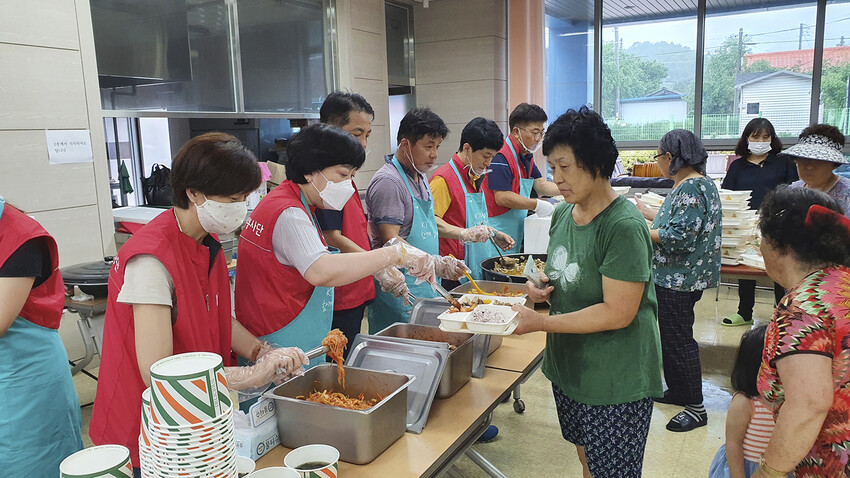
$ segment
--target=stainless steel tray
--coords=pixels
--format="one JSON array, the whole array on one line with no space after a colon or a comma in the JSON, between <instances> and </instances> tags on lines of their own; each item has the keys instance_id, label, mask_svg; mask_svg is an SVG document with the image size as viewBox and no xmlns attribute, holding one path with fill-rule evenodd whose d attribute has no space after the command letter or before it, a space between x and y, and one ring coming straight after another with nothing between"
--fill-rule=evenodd
<instances>
[{"instance_id":1,"label":"stainless steel tray","mask_svg":"<svg viewBox=\"0 0 850 478\"><path fill-rule=\"evenodd\" d=\"M410 324L416 324L434 326L439 326L440 322L437 317L449 307L447 300L441 299L421 299L416 302L411 311ZM501 346L503 337L480 334L476 334L473 345L473 367L472 376L478 378L482 378L485 372L486 358Z\"/></svg>"},{"instance_id":2,"label":"stainless steel tray","mask_svg":"<svg viewBox=\"0 0 850 478\"><path fill-rule=\"evenodd\" d=\"M414 433L420 433L424 427L441 378L447 363L449 354L448 347L420 346L361 334L356 336L347 361L353 366L367 369L399 373L416 377L415 382L409 387L407 397L407 430Z\"/></svg>"},{"instance_id":3,"label":"stainless steel tray","mask_svg":"<svg viewBox=\"0 0 850 478\"><path fill-rule=\"evenodd\" d=\"M278 428L281 443L284 447L293 448L309 444L322 443L333 446L339 450L341 460L355 464L365 464L370 462L404 434L408 387L415 379L405 375L357 368L345 366L346 389L342 389L337 380L337 368L335 364L320 364L308 370L303 376L295 378L267 392L263 396L275 399ZM307 395L314 390L325 390L345 393L350 396L356 396L362 393L367 398L373 398L378 394L385 398L373 407L364 411L351 410L304 401L295 397Z\"/></svg>"},{"instance_id":4,"label":"stainless steel tray","mask_svg":"<svg viewBox=\"0 0 850 478\"><path fill-rule=\"evenodd\" d=\"M471 378L473 361L473 346L474 334L465 332L444 332L437 327L415 324L396 323L379 332L375 336L383 338L390 338L397 341L422 346L437 346L443 348L449 347L448 360L437 390L437 398L448 398L457 392Z\"/></svg>"}]
</instances>

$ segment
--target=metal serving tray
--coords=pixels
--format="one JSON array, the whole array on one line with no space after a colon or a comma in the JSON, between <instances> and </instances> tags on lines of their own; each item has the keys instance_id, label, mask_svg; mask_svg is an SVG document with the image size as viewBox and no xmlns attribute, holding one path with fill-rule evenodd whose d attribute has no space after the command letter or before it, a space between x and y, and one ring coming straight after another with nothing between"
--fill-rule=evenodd
<instances>
[{"instance_id":1,"label":"metal serving tray","mask_svg":"<svg viewBox=\"0 0 850 478\"><path fill-rule=\"evenodd\" d=\"M414 433L420 433L424 427L449 355L448 346L442 347L414 345L380 337L361 335L357 335L354 340L347 360L352 366L367 369L394 372L414 376L417 380L408 388L407 399L407 416L406 420L407 430Z\"/></svg>"},{"instance_id":2,"label":"metal serving tray","mask_svg":"<svg viewBox=\"0 0 850 478\"><path fill-rule=\"evenodd\" d=\"M356 464L366 464L373 460L404 434L408 387L414 378L400 374L344 366L346 389L337 383L337 368L335 364L320 364L308 370L303 376L295 378L267 392L262 396L274 399L277 409L276 413L280 440L284 447L291 448L318 443L327 444L339 449L341 460ZM350 396L357 396L362 393L365 398L375 398L379 393L384 399L370 409L361 411L345 409L301 400L295 397L308 395L315 390L325 390L344 393Z\"/></svg>"},{"instance_id":3,"label":"metal serving tray","mask_svg":"<svg viewBox=\"0 0 850 478\"><path fill-rule=\"evenodd\" d=\"M437 390L437 398L448 398L457 392L471 378L473 361L473 346L474 334L465 332L444 332L437 327L414 324L396 323L379 332L375 336L385 338L391 338L398 341L417 345L449 347L448 360Z\"/></svg>"},{"instance_id":4,"label":"metal serving tray","mask_svg":"<svg viewBox=\"0 0 850 478\"><path fill-rule=\"evenodd\" d=\"M420 299L416 301L411 311L410 323L431 326L439 326L440 322L437 317L450 306L446 300L442 299ZM476 334L474 339L473 348L473 365L472 376L478 378L482 378L485 372L486 358L501 346L503 338L502 336L494 336L483 334Z\"/></svg>"}]
</instances>

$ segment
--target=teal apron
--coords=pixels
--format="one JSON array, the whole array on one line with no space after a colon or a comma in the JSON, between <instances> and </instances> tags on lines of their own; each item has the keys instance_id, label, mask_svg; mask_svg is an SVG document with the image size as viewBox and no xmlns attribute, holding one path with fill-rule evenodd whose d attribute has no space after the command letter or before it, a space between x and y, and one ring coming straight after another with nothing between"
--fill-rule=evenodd
<instances>
[{"instance_id":1,"label":"teal apron","mask_svg":"<svg viewBox=\"0 0 850 478\"><path fill-rule=\"evenodd\" d=\"M499 231L509 235L514 239L515 243L513 248L505 252L505 254L522 253L522 248L524 233L524 221L528 214L528 210L522 209L512 209L501 215L490 218L490 225ZM505 158L509 161L512 159L517 163L517 173L520 174L519 183L519 195L525 198L529 198L533 187L534 179L530 178L526 179L521 177L520 171L522 166L519 163L518 156L509 138L506 143L510 148L513 158Z\"/></svg>"},{"instance_id":2,"label":"teal apron","mask_svg":"<svg viewBox=\"0 0 850 478\"><path fill-rule=\"evenodd\" d=\"M292 321L281 329L259 338L281 346L292 347L297 347L305 351L318 347L331 329L333 314L334 291L333 287L321 287L316 286L304 308ZM310 361L308 368L325 362L325 356L323 355ZM310 211L302 192L301 200L306 210ZM315 217L311 212L311 217L318 230L320 231ZM331 248L331 253L338 253L337 249Z\"/></svg>"},{"instance_id":3,"label":"teal apron","mask_svg":"<svg viewBox=\"0 0 850 478\"><path fill-rule=\"evenodd\" d=\"M473 193L468 192L465 186L465 182L453 161L450 164L458 179L464 192L465 208L465 228L471 228L480 225L489 225L489 221L485 196L483 192ZM487 241L480 243L464 243L464 252L465 256L464 261L471 270L471 274L474 280L483 280L483 275L480 265L483 260L498 255L498 253L493 245L492 241ZM465 276L460 282L467 282Z\"/></svg>"},{"instance_id":4,"label":"teal apron","mask_svg":"<svg viewBox=\"0 0 850 478\"><path fill-rule=\"evenodd\" d=\"M11 477L59 477L59 464L66 457L82 449L80 406L68 363L68 357L57 330L39 326L19 316L12 323L5 335L0 338L0 475Z\"/></svg>"},{"instance_id":5,"label":"teal apron","mask_svg":"<svg viewBox=\"0 0 850 478\"><path fill-rule=\"evenodd\" d=\"M412 199L413 207L413 215L410 233L406 240L410 245L430 254L434 255L439 253L438 233L430 189L428 189L428 199L418 199L414 195L406 174L397 159L393 157L392 162L405 184ZM376 299L369 307L368 319L369 325L369 333L373 334L396 322L409 322L411 306L405 305L402 298L397 298L381 289L380 284L376 281ZM410 293L417 298L433 298L438 296L429 283L414 284L415 278L409 275L405 275L405 280Z\"/></svg>"}]
</instances>

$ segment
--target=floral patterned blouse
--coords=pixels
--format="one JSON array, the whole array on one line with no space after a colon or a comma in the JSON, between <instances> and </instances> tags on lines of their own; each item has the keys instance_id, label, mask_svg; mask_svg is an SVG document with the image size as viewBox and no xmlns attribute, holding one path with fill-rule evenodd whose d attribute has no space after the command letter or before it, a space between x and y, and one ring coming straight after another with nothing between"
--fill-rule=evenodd
<instances>
[{"instance_id":1,"label":"floral patterned blouse","mask_svg":"<svg viewBox=\"0 0 850 478\"><path fill-rule=\"evenodd\" d=\"M834 394L833 402L812 449L796 468L796 477L841 477L850 476L850 388L850 267L834 267L817 271L809 276L797 287L786 295L780 302L767 329L762 362L758 377L758 390L777 417L781 414L781 407L785 399L783 384L775 366L776 359L796 353L812 353L831 357Z\"/></svg>"},{"instance_id":2,"label":"floral patterned blouse","mask_svg":"<svg viewBox=\"0 0 850 478\"><path fill-rule=\"evenodd\" d=\"M651 229L658 229L661 243L653 243L653 264L655 284L664 288L687 292L702 290L716 286L720 279L721 241L721 220L722 214L720 197L714 182L706 177L687 179L666 197L651 225Z\"/></svg>"},{"instance_id":3,"label":"floral patterned blouse","mask_svg":"<svg viewBox=\"0 0 850 478\"><path fill-rule=\"evenodd\" d=\"M845 216L850 216L850 178L839 176L837 181L827 193L830 196L842 207ZM792 183L790 187L797 187L801 188L806 187L804 180L799 180Z\"/></svg>"}]
</instances>

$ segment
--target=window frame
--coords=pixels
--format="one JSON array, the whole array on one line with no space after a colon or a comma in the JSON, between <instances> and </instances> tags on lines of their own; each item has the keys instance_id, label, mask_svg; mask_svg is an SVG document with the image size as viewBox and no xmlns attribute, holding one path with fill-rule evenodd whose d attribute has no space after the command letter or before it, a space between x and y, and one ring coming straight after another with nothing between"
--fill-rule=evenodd
<instances>
[{"instance_id":1,"label":"window frame","mask_svg":"<svg viewBox=\"0 0 850 478\"><path fill-rule=\"evenodd\" d=\"M816 0L816 13L812 83L809 111L809 122L814 123L818 121L820 102L826 17L828 0ZM694 133L702 139L703 80L704 74L705 26L707 15L707 0L697 0L697 34L695 71L694 112ZM594 0L594 16L593 105L594 110L601 111L602 103L602 62L603 0ZM643 150L657 148L657 140L633 140L631 141L617 141L618 148L625 150ZM725 139L703 139L706 148L713 150L733 150L739 138L727 138ZM797 137L786 137L781 137L784 145L789 146L797 143Z\"/></svg>"}]
</instances>

